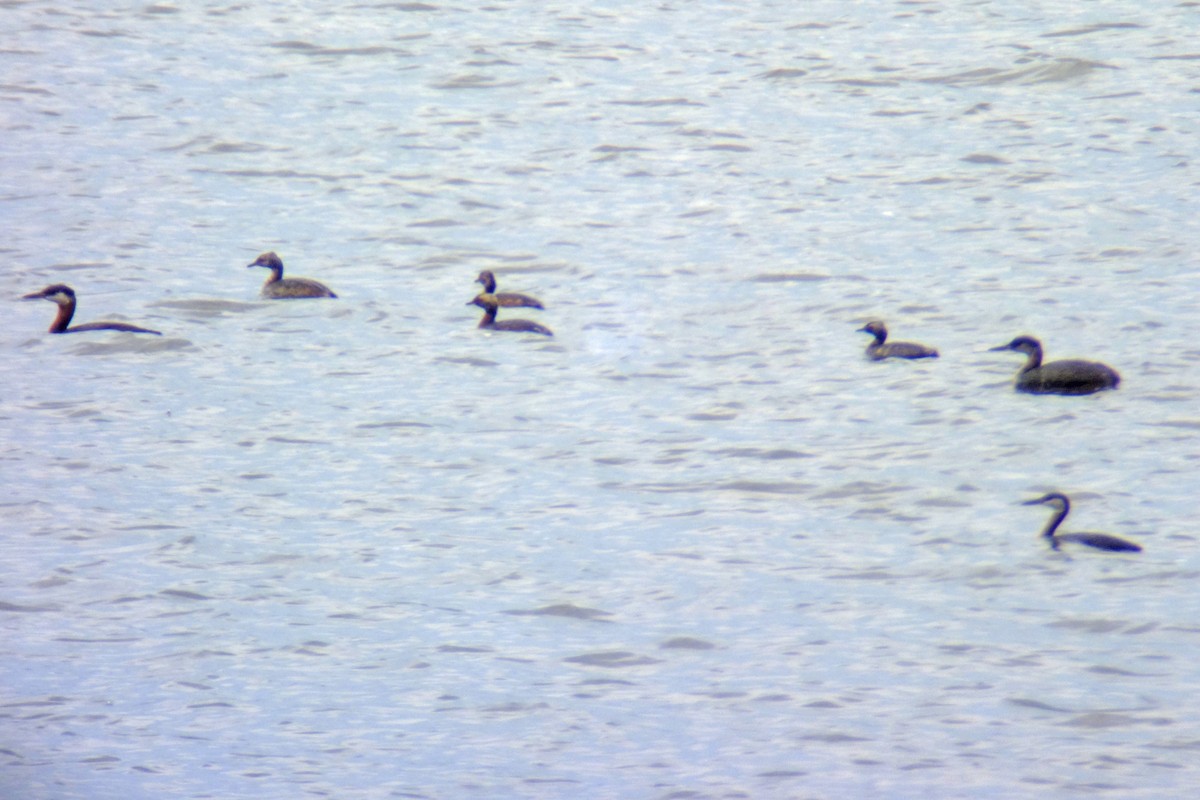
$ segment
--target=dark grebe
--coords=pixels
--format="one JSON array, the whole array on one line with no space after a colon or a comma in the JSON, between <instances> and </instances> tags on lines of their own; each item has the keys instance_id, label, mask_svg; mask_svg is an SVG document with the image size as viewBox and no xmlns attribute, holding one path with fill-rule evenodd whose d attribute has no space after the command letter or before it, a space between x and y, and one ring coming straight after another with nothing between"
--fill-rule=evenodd
<instances>
[{"instance_id":1,"label":"dark grebe","mask_svg":"<svg viewBox=\"0 0 1200 800\"><path fill-rule=\"evenodd\" d=\"M496 283L495 277L491 271L484 270L479 275L475 282L482 284L484 288L484 293L494 297L497 305L503 307L529 307L543 309L543 304L537 299L531 296L517 293L495 293Z\"/></svg>"},{"instance_id":2,"label":"dark grebe","mask_svg":"<svg viewBox=\"0 0 1200 800\"><path fill-rule=\"evenodd\" d=\"M24 296L24 300L41 299L49 300L57 304L58 312L48 331L53 334L71 333L102 330L106 330L163 335L158 331L120 322L102 321L68 327L76 309L76 294L70 287L62 284L47 286L39 292L32 293Z\"/></svg>"},{"instance_id":3,"label":"dark grebe","mask_svg":"<svg viewBox=\"0 0 1200 800\"><path fill-rule=\"evenodd\" d=\"M483 308L485 313L478 326L478 328L502 331L527 332L553 336L552 331L544 326L528 320L519 319L496 321L496 315L498 306L491 294L480 294L466 305L475 305Z\"/></svg>"},{"instance_id":4,"label":"dark grebe","mask_svg":"<svg viewBox=\"0 0 1200 800\"><path fill-rule=\"evenodd\" d=\"M248 268L259 267L269 268L271 275L263 285L261 294L264 298L273 299L321 298L323 297L336 298L336 294L323 284L310 279L300 278L282 278L283 262L275 252L265 252L258 256L254 262L248 265Z\"/></svg>"},{"instance_id":5,"label":"dark grebe","mask_svg":"<svg viewBox=\"0 0 1200 800\"><path fill-rule=\"evenodd\" d=\"M882 321L874 320L857 331L871 333L875 338L873 342L866 347L866 355L873 360L880 360L890 357L913 359L932 357L938 357L937 350L917 343L901 342L885 344L888 333L885 325Z\"/></svg>"},{"instance_id":6,"label":"dark grebe","mask_svg":"<svg viewBox=\"0 0 1200 800\"><path fill-rule=\"evenodd\" d=\"M1061 542L1075 542L1099 549L1110 551L1140 552L1143 548L1139 545L1109 534L1088 532L1056 534L1056 530L1070 512L1070 501L1064 494L1055 492L1047 494L1036 499L1025 501L1023 505L1045 504L1054 509L1055 513L1044 529L1041 535L1048 539L1052 548L1058 550Z\"/></svg>"},{"instance_id":7,"label":"dark grebe","mask_svg":"<svg viewBox=\"0 0 1200 800\"><path fill-rule=\"evenodd\" d=\"M1019 336L1007 344L990 348L990 352L1010 350L1026 354L1028 358L1025 364L1017 374L1016 389L1023 392L1042 394L1085 395L1108 389L1116 389L1120 381L1118 373L1104 364L1082 360L1059 360L1042 365L1043 353L1042 346L1038 340L1029 336Z\"/></svg>"}]
</instances>

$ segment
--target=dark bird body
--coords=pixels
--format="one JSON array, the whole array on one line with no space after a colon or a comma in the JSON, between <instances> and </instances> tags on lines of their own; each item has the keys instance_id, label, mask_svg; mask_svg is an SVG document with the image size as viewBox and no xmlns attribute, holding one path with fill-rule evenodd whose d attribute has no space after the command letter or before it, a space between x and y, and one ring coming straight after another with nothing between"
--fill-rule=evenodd
<instances>
[{"instance_id":1,"label":"dark bird body","mask_svg":"<svg viewBox=\"0 0 1200 800\"><path fill-rule=\"evenodd\" d=\"M490 294L480 294L466 305L476 305L484 310L484 314L478 326L479 328L499 331L522 332L534 333L553 337L552 331L543 325L524 319L515 319L496 321L496 315L498 306Z\"/></svg>"},{"instance_id":2,"label":"dark bird body","mask_svg":"<svg viewBox=\"0 0 1200 800\"><path fill-rule=\"evenodd\" d=\"M1029 336L1019 336L1007 344L991 348L990 351L1005 351L1009 350L1026 354L1028 360L1018 373L1015 386L1018 391L1039 394L1084 395L1104 390L1117 388L1121 378L1116 371L1101 363L1076 359L1060 360L1043 364L1043 350L1039 340Z\"/></svg>"},{"instance_id":3,"label":"dark bird body","mask_svg":"<svg viewBox=\"0 0 1200 800\"><path fill-rule=\"evenodd\" d=\"M1061 542L1072 542L1103 550L1117 552L1139 552L1143 549L1139 545L1106 533L1084 532L1059 534L1055 533L1070 511L1070 501L1064 494L1055 492L1023 503L1023 505L1046 505L1056 511L1040 534L1047 539L1053 549L1058 550Z\"/></svg>"},{"instance_id":4,"label":"dark bird body","mask_svg":"<svg viewBox=\"0 0 1200 800\"><path fill-rule=\"evenodd\" d=\"M317 281L304 278L283 278L283 264L281 259L275 252L264 252L255 259L247 268L260 267L269 269L271 274L263 285L261 292L262 297L269 299L337 298L336 294L325 285Z\"/></svg>"},{"instance_id":5,"label":"dark bird body","mask_svg":"<svg viewBox=\"0 0 1200 800\"><path fill-rule=\"evenodd\" d=\"M24 296L24 300L43 299L54 302L59 309L48 333L54 334L73 333L104 330L161 335L161 332L125 323L110 321L99 321L70 327L70 322L76 310L76 295L72 288L63 284L56 284L47 287L39 292L32 293Z\"/></svg>"},{"instance_id":6,"label":"dark bird body","mask_svg":"<svg viewBox=\"0 0 1200 800\"><path fill-rule=\"evenodd\" d=\"M875 337L873 342L866 347L866 355L873 360L882 360L890 357L910 359L929 358L935 358L939 355L937 350L917 343L901 342L885 343L888 335L885 324L881 321L875 319L857 331L870 333Z\"/></svg>"}]
</instances>

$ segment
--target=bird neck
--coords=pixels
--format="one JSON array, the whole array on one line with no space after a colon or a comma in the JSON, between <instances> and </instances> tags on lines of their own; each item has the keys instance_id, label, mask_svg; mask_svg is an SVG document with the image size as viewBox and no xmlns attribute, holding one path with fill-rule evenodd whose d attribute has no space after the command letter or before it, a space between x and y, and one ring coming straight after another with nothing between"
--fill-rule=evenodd
<instances>
[{"instance_id":1,"label":"bird neck","mask_svg":"<svg viewBox=\"0 0 1200 800\"><path fill-rule=\"evenodd\" d=\"M57 312L54 320L49 329L49 333L63 333L67 332L68 326L74 315L76 308L76 302L74 298L70 298L67 303L57 304Z\"/></svg>"},{"instance_id":2,"label":"bird neck","mask_svg":"<svg viewBox=\"0 0 1200 800\"><path fill-rule=\"evenodd\" d=\"M1052 540L1057 529L1065 519L1070 509L1069 504L1065 504L1063 508L1055 512L1044 528L1042 535Z\"/></svg>"}]
</instances>

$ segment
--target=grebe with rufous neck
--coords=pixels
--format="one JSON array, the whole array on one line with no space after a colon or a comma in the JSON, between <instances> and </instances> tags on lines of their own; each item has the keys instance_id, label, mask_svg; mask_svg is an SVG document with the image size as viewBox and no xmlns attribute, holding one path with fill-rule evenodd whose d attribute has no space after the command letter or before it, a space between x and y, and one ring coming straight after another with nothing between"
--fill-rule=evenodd
<instances>
[{"instance_id":1,"label":"grebe with rufous neck","mask_svg":"<svg viewBox=\"0 0 1200 800\"><path fill-rule=\"evenodd\" d=\"M269 269L271 274L263 285L261 292L262 297L269 299L337 298L336 294L325 285L317 281L305 278L283 278L283 264L281 259L273 250L260 254L247 268L262 267Z\"/></svg>"},{"instance_id":2,"label":"grebe with rufous neck","mask_svg":"<svg viewBox=\"0 0 1200 800\"><path fill-rule=\"evenodd\" d=\"M49 285L41 291L22 296L24 300L44 299L54 302L58 308L56 316L49 329L49 333L58 334L104 330L161 335L161 332L121 322L103 321L88 323L71 327L69 324L76 310L76 295L72 288L64 284Z\"/></svg>"},{"instance_id":3,"label":"grebe with rufous neck","mask_svg":"<svg viewBox=\"0 0 1200 800\"><path fill-rule=\"evenodd\" d=\"M1072 542L1103 550L1117 552L1141 552L1142 546L1106 533L1083 532L1057 534L1056 531L1070 511L1070 502L1067 496L1057 491L1032 500L1023 502L1022 505L1046 505L1056 511L1043 530L1041 536L1047 538L1052 548L1058 550L1061 542Z\"/></svg>"},{"instance_id":4,"label":"grebe with rufous neck","mask_svg":"<svg viewBox=\"0 0 1200 800\"><path fill-rule=\"evenodd\" d=\"M542 325L525 319L514 319L497 321L496 316L498 305L490 294L480 294L466 305L475 305L485 310L484 314L477 328L484 329L502 331L534 333L553 337L553 331Z\"/></svg>"},{"instance_id":5,"label":"grebe with rufous neck","mask_svg":"<svg viewBox=\"0 0 1200 800\"><path fill-rule=\"evenodd\" d=\"M1077 359L1059 360L1043 364L1043 349L1041 343L1034 337L1023 335L1015 338L1007 344L993 347L988 351L1013 351L1027 355L1027 361L1017 374L1015 386L1017 391L1039 394L1085 395L1108 389L1116 389L1120 381L1120 376L1115 370L1101 363Z\"/></svg>"}]
</instances>

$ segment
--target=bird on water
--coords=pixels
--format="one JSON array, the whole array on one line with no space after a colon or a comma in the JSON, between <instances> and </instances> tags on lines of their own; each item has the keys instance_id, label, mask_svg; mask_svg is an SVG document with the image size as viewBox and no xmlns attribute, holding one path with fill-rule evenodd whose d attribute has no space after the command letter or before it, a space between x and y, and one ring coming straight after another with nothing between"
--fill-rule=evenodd
<instances>
[{"instance_id":1,"label":"bird on water","mask_svg":"<svg viewBox=\"0 0 1200 800\"><path fill-rule=\"evenodd\" d=\"M929 358L937 358L939 354L937 350L918 343L902 342L885 343L888 333L885 324L880 319L869 322L856 332L866 332L871 334L876 338L865 348L866 355L873 360L881 360L891 357L910 359Z\"/></svg>"},{"instance_id":2,"label":"bird on water","mask_svg":"<svg viewBox=\"0 0 1200 800\"><path fill-rule=\"evenodd\" d=\"M491 294L480 294L466 305L476 305L484 310L484 314L477 328L484 329L502 331L534 333L553 337L552 331L543 325L524 319L514 319L497 321L496 317L498 305Z\"/></svg>"},{"instance_id":3,"label":"bird on water","mask_svg":"<svg viewBox=\"0 0 1200 800\"><path fill-rule=\"evenodd\" d=\"M263 285L261 293L262 297L270 299L337 298L336 294L325 285L317 281L304 278L283 278L283 262L277 254L269 251L259 255L247 268L261 267L269 269L271 274Z\"/></svg>"},{"instance_id":4,"label":"bird on water","mask_svg":"<svg viewBox=\"0 0 1200 800\"><path fill-rule=\"evenodd\" d=\"M72 327L69 324L76 310L76 295L72 288L62 283L48 286L40 291L23 296L24 300L44 299L54 302L58 308L56 316L49 329L49 333L58 334L105 330L162 335L160 331L153 330L126 323L107 321L92 322Z\"/></svg>"},{"instance_id":5,"label":"bird on water","mask_svg":"<svg viewBox=\"0 0 1200 800\"><path fill-rule=\"evenodd\" d=\"M1057 534L1056 530L1066 518L1070 510L1070 502L1067 496L1061 493L1053 492L1032 500L1023 502L1022 505L1047 505L1055 512L1043 530L1041 535L1047 538L1052 548L1058 550L1061 542L1073 542L1108 551L1121 552L1141 552L1142 546L1109 534L1103 533L1086 532Z\"/></svg>"},{"instance_id":6,"label":"bird on water","mask_svg":"<svg viewBox=\"0 0 1200 800\"><path fill-rule=\"evenodd\" d=\"M1116 371L1101 363L1075 359L1060 360L1043 364L1043 348L1038 340L1030 336L1023 335L1015 338L1009 343L991 348L990 351L1013 351L1025 354L1028 358L1016 377L1016 391L1039 394L1084 395L1108 389L1116 389L1121 379Z\"/></svg>"},{"instance_id":7,"label":"bird on water","mask_svg":"<svg viewBox=\"0 0 1200 800\"><path fill-rule=\"evenodd\" d=\"M497 305L503 307L530 307L540 309L545 308L540 300L531 296L518 293L496 292L496 280L494 274L488 269L480 272L475 282L483 285L484 293L493 297Z\"/></svg>"}]
</instances>

